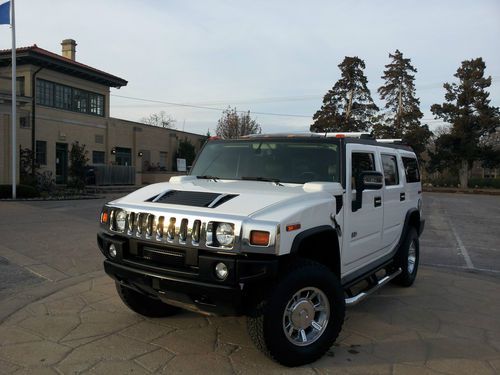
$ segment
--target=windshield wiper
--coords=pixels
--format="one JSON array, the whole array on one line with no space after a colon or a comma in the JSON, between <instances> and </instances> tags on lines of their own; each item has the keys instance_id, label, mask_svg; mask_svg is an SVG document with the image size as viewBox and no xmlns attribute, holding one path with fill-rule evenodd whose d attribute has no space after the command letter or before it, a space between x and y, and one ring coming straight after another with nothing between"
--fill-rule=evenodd
<instances>
[{"instance_id":1,"label":"windshield wiper","mask_svg":"<svg viewBox=\"0 0 500 375\"><path fill-rule=\"evenodd\" d=\"M276 184L282 186L279 179L276 179L263 177L254 176L256 177L250 176L244 176L240 178L242 179L240 180L252 180L257 181L272 182Z\"/></svg>"},{"instance_id":2,"label":"windshield wiper","mask_svg":"<svg viewBox=\"0 0 500 375\"><path fill-rule=\"evenodd\" d=\"M197 179L207 179L216 181L220 178L219 177L208 175L199 175L201 176L196 176Z\"/></svg>"}]
</instances>

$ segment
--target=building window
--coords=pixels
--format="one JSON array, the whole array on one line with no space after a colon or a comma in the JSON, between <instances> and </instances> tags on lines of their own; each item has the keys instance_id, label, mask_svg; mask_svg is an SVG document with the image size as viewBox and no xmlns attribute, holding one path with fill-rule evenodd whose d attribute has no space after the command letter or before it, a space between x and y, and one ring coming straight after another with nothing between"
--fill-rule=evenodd
<instances>
[{"instance_id":1,"label":"building window","mask_svg":"<svg viewBox=\"0 0 500 375\"><path fill-rule=\"evenodd\" d=\"M96 134L95 137L95 143L98 144L103 144L104 142L104 136L99 134Z\"/></svg>"},{"instance_id":2,"label":"building window","mask_svg":"<svg viewBox=\"0 0 500 375\"><path fill-rule=\"evenodd\" d=\"M130 166L132 165L132 162L131 149L129 148L116 147L115 150L115 160L117 165L121 165Z\"/></svg>"},{"instance_id":3,"label":"building window","mask_svg":"<svg viewBox=\"0 0 500 375\"><path fill-rule=\"evenodd\" d=\"M47 142L45 141L38 141L37 139L36 144L36 160L37 164L42 165L47 165Z\"/></svg>"},{"instance_id":4,"label":"building window","mask_svg":"<svg viewBox=\"0 0 500 375\"><path fill-rule=\"evenodd\" d=\"M77 112L100 116L104 116L104 96L100 94L95 93L52 82L41 79L37 79L36 86L36 94L37 104Z\"/></svg>"},{"instance_id":5,"label":"building window","mask_svg":"<svg viewBox=\"0 0 500 375\"><path fill-rule=\"evenodd\" d=\"M17 95L21 96L25 96L25 77L23 76L19 77L16 77L16 89Z\"/></svg>"},{"instance_id":6,"label":"building window","mask_svg":"<svg viewBox=\"0 0 500 375\"><path fill-rule=\"evenodd\" d=\"M36 93L37 99L37 103L43 105L53 107L54 105L54 85L52 82L41 80L37 80Z\"/></svg>"},{"instance_id":7,"label":"building window","mask_svg":"<svg viewBox=\"0 0 500 375\"><path fill-rule=\"evenodd\" d=\"M94 165L99 164L105 164L105 152L103 151L93 151L92 156L92 162Z\"/></svg>"},{"instance_id":8,"label":"building window","mask_svg":"<svg viewBox=\"0 0 500 375\"><path fill-rule=\"evenodd\" d=\"M160 152L160 156L159 160L160 170L165 171L167 167L167 157L168 153L166 152Z\"/></svg>"},{"instance_id":9,"label":"building window","mask_svg":"<svg viewBox=\"0 0 500 375\"><path fill-rule=\"evenodd\" d=\"M20 128L25 129L29 129L31 126L30 122L28 121L28 117L22 117L19 119L20 123Z\"/></svg>"}]
</instances>

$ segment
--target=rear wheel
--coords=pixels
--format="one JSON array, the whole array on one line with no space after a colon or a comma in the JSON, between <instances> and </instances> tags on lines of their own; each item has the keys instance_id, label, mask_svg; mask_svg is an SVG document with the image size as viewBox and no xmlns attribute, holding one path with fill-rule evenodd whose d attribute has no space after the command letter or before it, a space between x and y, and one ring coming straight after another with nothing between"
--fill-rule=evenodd
<instances>
[{"instance_id":1,"label":"rear wheel","mask_svg":"<svg viewBox=\"0 0 500 375\"><path fill-rule=\"evenodd\" d=\"M394 283L406 287L410 286L414 283L417 274L419 261L419 238L415 228L411 227L408 231L402 246L395 258L395 265L402 270L401 274L394 279Z\"/></svg>"},{"instance_id":2,"label":"rear wheel","mask_svg":"<svg viewBox=\"0 0 500 375\"><path fill-rule=\"evenodd\" d=\"M158 299L151 298L130 288L128 288L116 282L116 287L118 294L125 305L138 314L148 317L165 317L173 315L179 311L179 308L167 304L162 302Z\"/></svg>"},{"instance_id":3,"label":"rear wheel","mask_svg":"<svg viewBox=\"0 0 500 375\"><path fill-rule=\"evenodd\" d=\"M317 360L332 346L340 332L344 320L345 308L344 293L336 276L326 267L318 263L306 260L300 260L287 269L274 289L267 298L247 320L247 325L250 336L258 348L280 363L286 366L300 366Z\"/></svg>"}]
</instances>

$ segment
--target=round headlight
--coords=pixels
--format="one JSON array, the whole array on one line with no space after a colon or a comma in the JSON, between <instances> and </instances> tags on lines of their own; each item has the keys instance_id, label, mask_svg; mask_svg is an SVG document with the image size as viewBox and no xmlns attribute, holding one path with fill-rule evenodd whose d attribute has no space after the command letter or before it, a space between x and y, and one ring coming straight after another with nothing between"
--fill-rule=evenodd
<instances>
[{"instance_id":1,"label":"round headlight","mask_svg":"<svg viewBox=\"0 0 500 375\"><path fill-rule=\"evenodd\" d=\"M221 223L217 225L216 233L216 237L219 244L223 246L228 246L232 244L234 240L234 230L232 225L228 223Z\"/></svg>"},{"instance_id":2,"label":"round headlight","mask_svg":"<svg viewBox=\"0 0 500 375\"><path fill-rule=\"evenodd\" d=\"M116 215L116 226L117 230L122 231L124 231L126 226L126 221L127 213L124 211L119 211Z\"/></svg>"}]
</instances>

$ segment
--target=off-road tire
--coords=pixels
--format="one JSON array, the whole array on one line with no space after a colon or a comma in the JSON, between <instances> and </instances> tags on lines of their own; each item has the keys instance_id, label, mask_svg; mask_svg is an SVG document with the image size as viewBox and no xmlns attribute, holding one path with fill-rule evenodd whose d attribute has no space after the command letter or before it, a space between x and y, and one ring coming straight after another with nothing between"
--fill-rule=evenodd
<instances>
[{"instance_id":1,"label":"off-road tire","mask_svg":"<svg viewBox=\"0 0 500 375\"><path fill-rule=\"evenodd\" d=\"M160 300L149 297L134 290L126 287L115 281L115 283L118 294L125 305L138 314L148 317L167 317L176 314L179 310L179 308L167 304L160 301Z\"/></svg>"},{"instance_id":2,"label":"off-road tire","mask_svg":"<svg viewBox=\"0 0 500 375\"><path fill-rule=\"evenodd\" d=\"M319 263L304 259L298 259L284 269L278 282L270 292L266 300L260 303L247 317L247 328L250 336L257 347L267 355L281 364L289 367L298 366L313 362L323 356L333 344L340 333L345 314L345 299L338 277L333 274L330 269ZM328 299L330 310L330 315L325 329L319 338L307 346L298 346L289 341L285 334L283 324L283 315L287 305L294 294L301 289L311 287L320 289Z\"/></svg>"},{"instance_id":3,"label":"off-road tire","mask_svg":"<svg viewBox=\"0 0 500 375\"><path fill-rule=\"evenodd\" d=\"M412 285L415 281L418 269L419 259L419 238L416 230L412 225L409 229L402 245L394 259L394 263L397 268L401 268L402 271L400 275L393 279L393 283L404 287L408 287ZM415 250L415 258L414 267L412 271L409 268L409 263L408 261L410 249L412 242Z\"/></svg>"}]
</instances>

